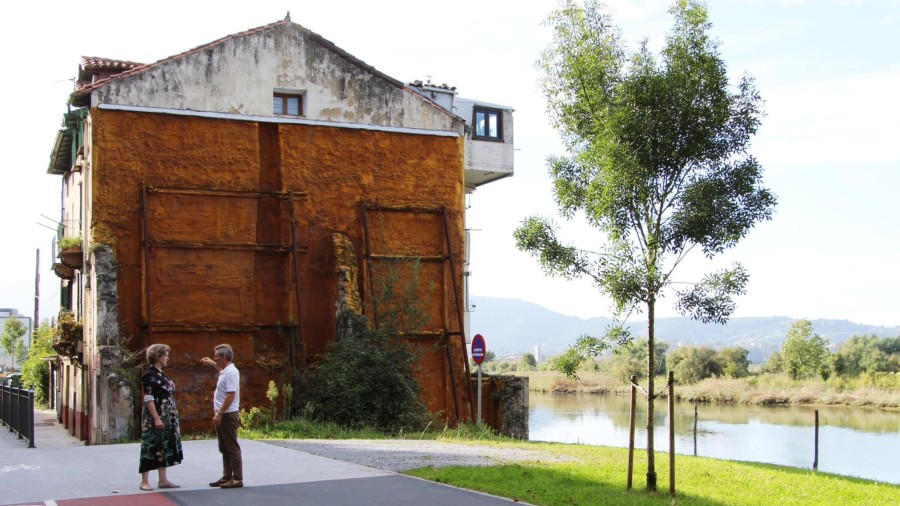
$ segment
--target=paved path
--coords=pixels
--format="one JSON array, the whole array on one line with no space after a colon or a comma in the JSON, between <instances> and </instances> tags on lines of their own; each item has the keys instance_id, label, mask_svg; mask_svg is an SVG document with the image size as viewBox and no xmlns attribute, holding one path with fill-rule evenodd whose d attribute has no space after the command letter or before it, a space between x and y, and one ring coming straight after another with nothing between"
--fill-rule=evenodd
<instances>
[{"instance_id":1,"label":"paved path","mask_svg":"<svg viewBox=\"0 0 900 506\"><path fill-rule=\"evenodd\" d=\"M241 440L245 475L244 488L224 490L208 487L208 483L219 477L221 458L214 440L184 441L185 462L169 469L169 478L183 487L176 490L142 492L138 490L140 479L137 471L139 448L138 443L88 446L72 437L56 422L52 412L35 411L35 448L30 448L5 427L0 426L0 505L108 506L122 504L132 506L273 505L290 504L347 506L352 505L390 506L421 505L448 506L509 506L514 501L422 480L391 472L315 455L299 450L251 440ZM153 471L150 483L155 483L156 475Z\"/></svg>"}]
</instances>

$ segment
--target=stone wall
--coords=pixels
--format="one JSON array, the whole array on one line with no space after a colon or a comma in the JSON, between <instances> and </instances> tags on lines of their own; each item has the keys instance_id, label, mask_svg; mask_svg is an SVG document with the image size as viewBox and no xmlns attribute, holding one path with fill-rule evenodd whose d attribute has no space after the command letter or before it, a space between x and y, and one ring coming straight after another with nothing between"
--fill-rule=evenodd
<instances>
[{"instance_id":1,"label":"stone wall","mask_svg":"<svg viewBox=\"0 0 900 506\"><path fill-rule=\"evenodd\" d=\"M528 409L529 401L528 397L529 389L528 377L489 375L482 373L482 421L503 435L523 439L528 439ZM473 402L477 402L477 374L473 374L471 378Z\"/></svg>"}]
</instances>

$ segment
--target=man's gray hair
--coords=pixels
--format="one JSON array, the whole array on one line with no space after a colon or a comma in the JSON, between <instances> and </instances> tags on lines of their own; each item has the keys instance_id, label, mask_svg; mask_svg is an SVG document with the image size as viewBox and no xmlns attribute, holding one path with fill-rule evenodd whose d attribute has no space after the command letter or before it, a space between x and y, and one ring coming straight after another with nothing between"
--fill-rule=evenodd
<instances>
[{"instance_id":1,"label":"man's gray hair","mask_svg":"<svg viewBox=\"0 0 900 506\"><path fill-rule=\"evenodd\" d=\"M234 355L232 347L228 344L220 344L215 347L215 352L223 357L230 362L233 362Z\"/></svg>"}]
</instances>

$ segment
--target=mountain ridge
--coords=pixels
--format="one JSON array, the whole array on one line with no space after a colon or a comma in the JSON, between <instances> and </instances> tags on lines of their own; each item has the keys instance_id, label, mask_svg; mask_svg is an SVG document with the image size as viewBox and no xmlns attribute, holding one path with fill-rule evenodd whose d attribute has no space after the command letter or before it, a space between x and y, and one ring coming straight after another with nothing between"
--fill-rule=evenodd
<instances>
[{"instance_id":1,"label":"mountain ridge","mask_svg":"<svg viewBox=\"0 0 900 506\"><path fill-rule=\"evenodd\" d=\"M562 352L582 334L601 335L612 320L605 317L583 318L561 314L534 303L518 299L476 296L471 296L470 301L474 308L470 315L470 332L482 334L486 340L488 349L500 357L528 352L534 353L535 346L540 346L540 354L543 359ZM704 324L685 317L656 318L656 335L658 340L669 343L671 350L678 346L699 345L720 348L730 346L740 346L750 350L750 361L758 364L780 348L787 332L797 319L785 316L768 316L764 317L733 317L726 325ZM811 319L816 333L828 340L833 348L857 334L874 334L880 337L900 336L900 327L875 326L837 319ZM646 321L629 322L634 338L647 338Z\"/></svg>"}]
</instances>

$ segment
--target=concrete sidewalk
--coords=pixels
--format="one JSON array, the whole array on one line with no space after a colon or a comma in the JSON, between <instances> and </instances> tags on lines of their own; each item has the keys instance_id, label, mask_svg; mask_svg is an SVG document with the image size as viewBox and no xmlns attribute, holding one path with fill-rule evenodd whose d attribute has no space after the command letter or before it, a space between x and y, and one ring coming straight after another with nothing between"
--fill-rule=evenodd
<instances>
[{"instance_id":1,"label":"concrete sidewalk","mask_svg":"<svg viewBox=\"0 0 900 506\"><path fill-rule=\"evenodd\" d=\"M476 506L509 505L514 501L434 483L390 472L327 458L258 441L241 440L244 465L244 488L225 490L208 487L208 482L218 479L221 469L221 458L215 440L184 441L185 462L168 470L169 480L182 485L181 489L147 492L139 491L138 457L139 443L87 446L73 437L59 424L49 424L47 419L55 421L53 412L35 411L35 448L30 448L5 427L0 427L0 505L28 504L69 506L126 504L133 505L233 505L264 504L395 505ZM157 475L153 471L150 482L155 485Z\"/></svg>"}]
</instances>

